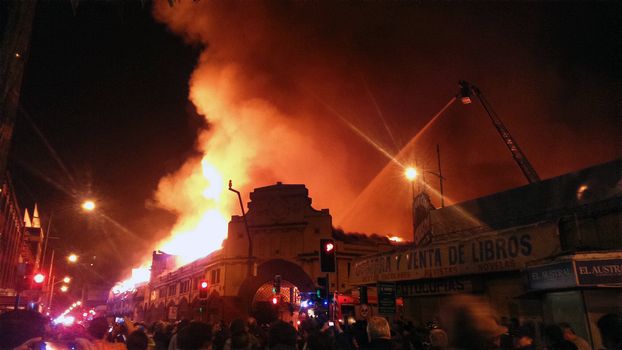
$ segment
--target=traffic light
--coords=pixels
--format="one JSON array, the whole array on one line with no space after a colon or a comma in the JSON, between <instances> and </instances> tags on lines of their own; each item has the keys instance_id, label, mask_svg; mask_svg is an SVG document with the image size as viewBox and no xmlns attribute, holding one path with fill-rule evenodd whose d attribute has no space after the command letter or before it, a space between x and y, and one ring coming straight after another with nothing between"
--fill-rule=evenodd
<instances>
[{"instance_id":1,"label":"traffic light","mask_svg":"<svg viewBox=\"0 0 622 350\"><path fill-rule=\"evenodd\" d=\"M274 276L273 287L273 291L275 294L279 294L280 293L281 283L281 275L276 275Z\"/></svg>"},{"instance_id":2,"label":"traffic light","mask_svg":"<svg viewBox=\"0 0 622 350\"><path fill-rule=\"evenodd\" d=\"M322 300L325 300L327 296L328 285L328 281L327 277L318 277L317 280L318 287L317 292L317 297Z\"/></svg>"},{"instance_id":3,"label":"traffic light","mask_svg":"<svg viewBox=\"0 0 622 350\"><path fill-rule=\"evenodd\" d=\"M202 280L199 284L199 299L202 300L206 300L208 297L208 289L209 285L207 281L206 280Z\"/></svg>"},{"instance_id":4,"label":"traffic light","mask_svg":"<svg viewBox=\"0 0 622 350\"><path fill-rule=\"evenodd\" d=\"M46 277L43 273L37 272L39 273L35 273L32 277L32 281L31 288L34 289L41 289L45 281L45 277Z\"/></svg>"},{"instance_id":5,"label":"traffic light","mask_svg":"<svg viewBox=\"0 0 622 350\"><path fill-rule=\"evenodd\" d=\"M336 258L336 245L334 240L330 239L320 239L320 268L321 272L335 272Z\"/></svg>"}]
</instances>

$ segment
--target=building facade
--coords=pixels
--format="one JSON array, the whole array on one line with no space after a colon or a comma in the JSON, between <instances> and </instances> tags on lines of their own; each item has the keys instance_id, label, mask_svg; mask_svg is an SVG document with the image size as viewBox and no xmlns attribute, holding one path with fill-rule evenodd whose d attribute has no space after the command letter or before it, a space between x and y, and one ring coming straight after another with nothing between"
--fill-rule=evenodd
<instances>
[{"instance_id":1,"label":"building facade","mask_svg":"<svg viewBox=\"0 0 622 350\"><path fill-rule=\"evenodd\" d=\"M37 207L35 207L32 218L26 209L22 218L20 207L13 188L10 176L7 174L0 191L0 311L14 309L17 299L19 308L34 307L40 296L40 290L31 290L30 278L34 271L38 271L41 266L42 246L44 234L40 226L40 221ZM16 298L19 293L20 297Z\"/></svg>"},{"instance_id":2,"label":"building facade","mask_svg":"<svg viewBox=\"0 0 622 350\"><path fill-rule=\"evenodd\" d=\"M605 313L622 311L622 160L615 161L518 188L443 208L430 210L431 240L425 245L405 247L377 255L357 259L354 264L352 283L372 286L388 282L393 285L397 296L402 298L404 306L403 316L419 323L442 319L443 306L454 293L468 293L482 296L488 299L498 313L500 322L509 324L513 322L532 327L538 334L542 324L569 322L580 336L588 340L594 348L600 347L600 340L595 325L597 319Z\"/></svg>"},{"instance_id":3,"label":"building facade","mask_svg":"<svg viewBox=\"0 0 622 350\"><path fill-rule=\"evenodd\" d=\"M226 320L246 314L253 314L265 318L266 314L285 319L292 318L303 296L316 292L318 277L327 277L320 270L319 253L320 239L335 239L337 255L336 272L328 274L330 290L343 292L351 288L349 276L354 258L390 250L392 243L386 238L347 234L333 228L331 216L328 209L316 210L311 205L312 201L305 186L278 183L274 185L255 189L250 195L246 217L247 227L242 216L233 216L229 223L227 239L223 242L222 249L194 262L176 269L170 269L172 257L160 252L154 252L151 279L149 283L130 293L110 296L108 306L111 313L131 315L137 319L149 321L182 319ZM275 295L272 289L274 279L278 274L281 279L278 308L269 304ZM208 299L199 300L199 284L202 280L208 282Z\"/></svg>"}]
</instances>

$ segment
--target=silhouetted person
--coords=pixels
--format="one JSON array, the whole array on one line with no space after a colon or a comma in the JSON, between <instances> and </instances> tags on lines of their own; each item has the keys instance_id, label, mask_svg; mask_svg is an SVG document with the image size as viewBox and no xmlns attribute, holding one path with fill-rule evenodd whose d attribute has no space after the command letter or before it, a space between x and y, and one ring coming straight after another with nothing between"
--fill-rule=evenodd
<instances>
[{"instance_id":1,"label":"silhouetted person","mask_svg":"<svg viewBox=\"0 0 622 350\"><path fill-rule=\"evenodd\" d=\"M550 325L545 327L544 333L545 337L545 341L547 346L547 350L578 350L574 343L564 339L563 330L559 325Z\"/></svg>"},{"instance_id":2,"label":"silhouetted person","mask_svg":"<svg viewBox=\"0 0 622 350\"><path fill-rule=\"evenodd\" d=\"M25 349L33 345L41 340L45 332L45 325L47 322L43 316L37 312L28 310L16 310L0 314L0 349L12 349L21 345Z\"/></svg>"},{"instance_id":3,"label":"silhouetted person","mask_svg":"<svg viewBox=\"0 0 622 350\"><path fill-rule=\"evenodd\" d=\"M448 337L445 331L439 328L430 330L429 339L430 349L435 350L443 350L448 348L449 344Z\"/></svg>"},{"instance_id":4,"label":"silhouetted person","mask_svg":"<svg viewBox=\"0 0 622 350\"><path fill-rule=\"evenodd\" d=\"M508 329L498 324L493 310L489 304L480 298L468 295L456 295L450 300L441 314L443 317L443 324L447 326L450 347L467 350L487 350L496 349L501 346L501 335L507 333Z\"/></svg>"},{"instance_id":5,"label":"silhouetted person","mask_svg":"<svg viewBox=\"0 0 622 350\"><path fill-rule=\"evenodd\" d=\"M361 304L360 309L360 317L352 326L352 334L355 342L359 349L364 350L369 348L369 339L367 333L367 326L368 320L371 315L371 310L369 305L365 304Z\"/></svg>"},{"instance_id":6,"label":"silhouetted person","mask_svg":"<svg viewBox=\"0 0 622 350\"><path fill-rule=\"evenodd\" d=\"M148 347L148 342L149 344L148 337L143 330L136 330L129 334L127 338L126 343L127 350L146 350Z\"/></svg>"},{"instance_id":7,"label":"silhouetted person","mask_svg":"<svg viewBox=\"0 0 622 350\"><path fill-rule=\"evenodd\" d=\"M603 345L607 350L622 350L622 316L619 314L610 313L603 316L598 320L597 325L600 332Z\"/></svg>"},{"instance_id":8,"label":"silhouetted person","mask_svg":"<svg viewBox=\"0 0 622 350\"><path fill-rule=\"evenodd\" d=\"M212 336L212 329L207 323L196 321L191 321L187 326L179 330L177 340L178 348L182 350L206 350L210 348Z\"/></svg>"},{"instance_id":9,"label":"silhouetted person","mask_svg":"<svg viewBox=\"0 0 622 350\"><path fill-rule=\"evenodd\" d=\"M92 350L90 349L105 350L125 350L126 348L125 344L121 343L111 343L106 340L109 334L110 326L106 318L104 317L98 317L89 322L87 329L90 339L79 338L75 340L79 345L79 349Z\"/></svg>"},{"instance_id":10,"label":"silhouetted person","mask_svg":"<svg viewBox=\"0 0 622 350\"><path fill-rule=\"evenodd\" d=\"M377 350L391 350L392 346L391 335L390 327L388 322L385 318L378 316L373 316L368 319L367 326L367 331L369 343L369 348Z\"/></svg>"},{"instance_id":11,"label":"silhouetted person","mask_svg":"<svg viewBox=\"0 0 622 350\"><path fill-rule=\"evenodd\" d=\"M268 342L270 350L296 350L296 332L295 328L291 325L287 323L280 321L275 321L271 326L269 332L269 337Z\"/></svg>"},{"instance_id":12,"label":"silhouetted person","mask_svg":"<svg viewBox=\"0 0 622 350\"><path fill-rule=\"evenodd\" d=\"M563 332L563 336L565 340L569 341L575 344L576 347L580 350L592 350L592 348L585 339L582 338L577 335L572 327L567 323L564 322L559 324Z\"/></svg>"}]
</instances>

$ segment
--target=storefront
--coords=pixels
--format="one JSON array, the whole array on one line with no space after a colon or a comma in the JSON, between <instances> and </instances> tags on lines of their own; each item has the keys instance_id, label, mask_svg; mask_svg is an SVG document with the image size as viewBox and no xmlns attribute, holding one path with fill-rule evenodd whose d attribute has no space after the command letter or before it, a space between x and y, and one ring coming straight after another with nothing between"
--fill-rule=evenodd
<instances>
[{"instance_id":1,"label":"storefront","mask_svg":"<svg viewBox=\"0 0 622 350\"><path fill-rule=\"evenodd\" d=\"M358 260L354 265L351 277L354 283L373 285L379 281L396 283L398 296L404 299L404 316L421 324L438 319L443 305L451 295L459 293L468 293L487 297L498 312L500 317L508 321L513 318L523 322L528 321L535 322L540 321L540 302L528 299L516 299L527 292L522 272L528 264L559 254L559 241L556 226L547 222L500 231L490 231L466 235L462 238L438 242L417 249L411 248L373 256Z\"/></svg>"},{"instance_id":2,"label":"storefront","mask_svg":"<svg viewBox=\"0 0 622 350\"><path fill-rule=\"evenodd\" d=\"M350 276L351 284L373 286L387 282L395 283L398 298L404 298L404 316L420 326L440 318L444 306L454 294L467 293L486 298L496 311L502 324L531 328L539 340L544 325L566 321L584 338L597 348L601 345L595 321L606 313L622 311L622 267L622 159L576 172L442 208L433 208L430 203L418 202L414 212L428 211L429 216L423 215L429 224L424 235L431 239L391 251L358 259L353 262Z\"/></svg>"},{"instance_id":3,"label":"storefront","mask_svg":"<svg viewBox=\"0 0 622 350\"><path fill-rule=\"evenodd\" d=\"M579 253L571 255L565 255L544 263L540 263L528 267L526 272L529 292L527 296L542 303L543 311L543 319L546 324L565 322L569 323L575 330L577 334L591 343L593 348L602 348L600 336L596 324L599 318L608 313L615 312L622 312L622 251L614 252L601 252Z\"/></svg>"}]
</instances>

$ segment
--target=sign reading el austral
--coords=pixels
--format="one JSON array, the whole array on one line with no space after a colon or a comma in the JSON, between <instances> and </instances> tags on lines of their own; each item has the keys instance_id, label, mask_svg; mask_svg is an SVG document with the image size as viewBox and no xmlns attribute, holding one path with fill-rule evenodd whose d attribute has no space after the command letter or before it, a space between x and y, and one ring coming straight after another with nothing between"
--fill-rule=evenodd
<instances>
[{"instance_id":1,"label":"sign reading el austral","mask_svg":"<svg viewBox=\"0 0 622 350\"><path fill-rule=\"evenodd\" d=\"M548 224L540 226L531 226L503 232L493 232L477 235L470 235L466 234L464 239L447 241L418 248L400 250L395 252L380 254L355 261L351 280L355 283L369 283L377 281L392 281L442 277L493 272L517 270L523 268L527 262L541 259L551 256L559 251L559 242L555 225Z\"/></svg>"}]
</instances>

